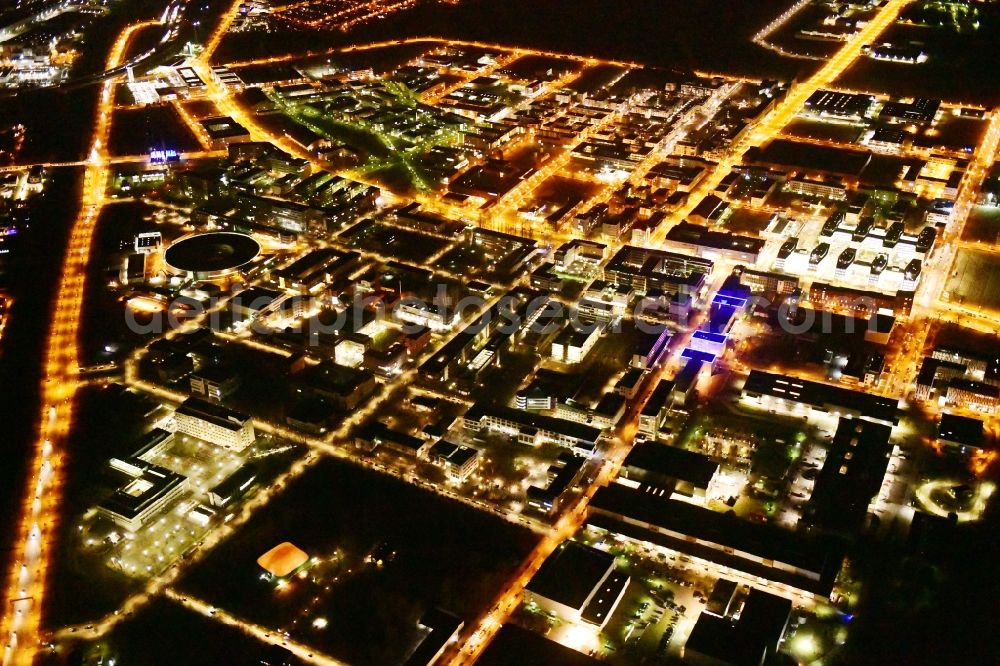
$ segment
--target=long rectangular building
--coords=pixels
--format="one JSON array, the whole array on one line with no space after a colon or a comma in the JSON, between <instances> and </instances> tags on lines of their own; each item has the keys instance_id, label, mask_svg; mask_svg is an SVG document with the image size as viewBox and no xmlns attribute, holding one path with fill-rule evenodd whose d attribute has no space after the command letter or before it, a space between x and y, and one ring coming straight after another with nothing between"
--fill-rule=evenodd
<instances>
[{"instance_id":1,"label":"long rectangular building","mask_svg":"<svg viewBox=\"0 0 1000 666\"><path fill-rule=\"evenodd\" d=\"M598 490L590 504L589 526L639 541L651 543L705 562L725 571L727 575L742 574L742 578L755 586L763 586L785 596L805 595L815 598L828 598L842 564L845 551L842 542L832 537L806 535L766 524L755 523L679 500L666 499L656 494L614 483Z\"/></svg>"},{"instance_id":2,"label":"long rectangular building","mask_svg":"<svg viewBox=\"0 0 1000 666\"><path fill-rule=\"evenodd\" d=\"M709 257L716 256L756 264L758 258L765 245L765 241L761 239L714 230L702 225L694 224L685 221L673 226L666 235L667 240L693 252L700 256Z\"/></svg>"},{"instance_id":3,"label":"long rectangular building","mask_svg":"<svg viewBox=\"0 0 1000 666\"><path fill-rule=\"evenodd\" d=\"M870 316L882 310L891 310L896 316L909 316L912 309L914 295L914 291L900 290L893 294L885 294L877 292L838 286L827 283L816 281L809 288L809 298L814 306L820 309L829 309L838 308L851 311L864 316Z\"/></svg>"},{"instance_id":4,"label":"long rectangular building","mask_svg":"<svg viewBox=\"0 0 1000 666\"><path fill-rule=\"evenodd\" d=\"M740 266L738 270L741 284L749 287L752 293L774 293L778 295L792 294L799 286L799 281L797 277L775 272L760 271Z\"/></svg>"},{"instance_id":5,"label":"long rectangular building","mask_svg":"<svg viewBox=\"0 0 1000 666\"><path fill-rule=\"evenodd\" d=\"M521 329L527 322L529 317L528 306L541 296L540 292L517 287L502 296L485 312L457 334L421 365L419 372L424 379L430 381L451 381L474 356L474 355L502 325L508 331Z\"/></svg>"},{"instance_id":6,"label":"long rectangular building","mask_svg":"<svg viewBox=\"0 0 1000 666\"><path fill-rule=\"evenodd\" d=\"M654 389L650 397L644 405L639 416L638 431L654 437L658 434L659 428L663 423L673 402L672 397L675 382L663 378Z\"/></svg>"},{"instance_id":7,"label":"long rectangular building","mask_svg":"<svg viewBox=\"0 0 1000 666\"><path fill-rule=\"evenodd\" d=\"M281 288L298 291L305 294L312 293L341 276L358 264L360 254L356 252L342 252L329 248L320 248L312 251L284 267L273 271L271 277Z\"/></svg>"},{"instance_id":8,"label":"long rectangular building","mask_svg":"<svg viewBox=\"0 0 1000 666\"><path fill-rule=\"evenodd\" d=\"M748 377L742 391L742 397L764 406L777 405L793 412L804 411L806 416L821 415L852 416L894 426L898 421L898 401L894 399L779 374L753 370Z\"/></svg>"}]
</instances>

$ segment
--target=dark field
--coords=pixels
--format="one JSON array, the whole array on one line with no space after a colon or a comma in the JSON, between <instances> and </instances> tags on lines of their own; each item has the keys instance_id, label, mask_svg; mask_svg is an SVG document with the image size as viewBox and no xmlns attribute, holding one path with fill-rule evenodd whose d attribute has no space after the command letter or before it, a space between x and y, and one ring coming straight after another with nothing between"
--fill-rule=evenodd
<instances>
[{"instance_id":1,"label":"dark field","mask_svg":"<svg viewBox=\"0 0 1000 666\"><path fill-rule=\"evenodd\" d=\"M197 140L190 132L182 120L171 106L150 106L139 109L120 109L113 112L111 131L109 141L109 152L115 156L144 154L153 148L162 149L173 149L181 152L196 151L202 149Z\"/></svg>"},{"instance_id":2,"label":"dark field","mask_svg":"<svg viewBox=\"0 0 1000 666\"><path fill-rule=\"evenodd\" d=\"M138 202L122 202L105 207L100 215L93 245L86 286L80 345L80 365L104 363L128 354L132 349L150 342L146 337L130 331L126 319L124 302L107 286L110 279L118 280L124 258L131 250L134 236L139 233L159 230L155 222L144 220L154 208Z\"/></svg>"},{"instance_id":3,"label":"dark field","mask_svg":"<svg viewBox=\"0 0 1000 666\"><path fill-rule=\"evenodd\" d=\"M220 664L244 666L259 664L266 646L236 629L198 614L164 598L159 598L115 629L104 639L67 648L64 654L43 656L35 662L45 666L70 663L102 663L97 659L113 659L120 664L141 664L145 666L210 666Z\"/></svg>"},{"instance_id":4,"label":"dark field","mask_svg":"<svg viewBox=\"0 0 1000 666\"><path fill-rule=\"evenodd\" d=\"M63 492L62 521L58 529L59 547L50 570L51 586L43 621L49 627L94 621L117 609L137 583L106 566L98 550L83 548L77 527L84 512L101 501L110 491L106 474L108 459L115 456L126 457L135 449L135 442L142 433L144 406L138 397L115 388L89 387L78 394L76 427L68 447L69 462ZM86 603L79 602L85 595Z\"/></svg>"},{"instance_id":5,"label":"dark field","mask_svg":"<svg viewBox=\"0 0 1000 666\"><path fill-rule=\"evenodd\" d=\"M90 145L90 135L96 114L98 91L96 85L69 91L50 89L32 89L20 91L15 96L0 96L0 118L13 120L25 126L25 143L15 161L20 164L47 162L77 161L86 158Z\"/></svg>"},{"instance_id":6,"label":"dark field","mask_svg":"<svg viewBox=\"0 0 1000 666\"><path fill-rule=\"evenodd\" d=\"M996 64L1000 55L1000 5L993 3L972 3L980 12L980 29L961 33L952 30L904 25L897 25L884 33L882 41L905 43L911 41L922 43L929 56L927 63L915 65L884 62L861 57L838 81L838 85L850 88L903 95L927 96L955 102L994 105L1000 102L1000 88L997 84Z\"/></svg>"},{"instance_id":7,"label":"dark field","mask_svg":"<svg viewBox=\"0 0 1000 666\"><path fill-rule=\"evenodd\" d=\"M182 591L222 608L236 616L291 634L293 638L350 663L378 665L401 662L418 637L415 621L432 606L442 607L470 622L485 607L534 544L534 535L462 504L458 504L387 477L339 461L323 460L181 580ZM263 579L256 558L283 541L291 541L318 560L306 569L306 578L295 577L282 587ZM313 625L318 617L328 622L323 629ZM381 567L371 559L383 559Z\"/></svg>"},{"instance_id":8,"label":"dark field","mask_svg":"<svg viewBox=\"0 0 1000 666\"><path fill-rule=\"evenodd\" d=\"M977 206L972 208L962 233L963 240L990 245L1000 242L1000 208Z\"/></svg>"},{"instance_id":9,"label":"dark field","mask_svg":"<svg viewBox=\"0 0 1000 666\"><path fill-rule=\"evenodd\" d=\"M783 129L783 133L796 137L816 139L848 144L855 143L861 136L865 128L859 124L835 123L803 118L796 118Z\"/></svg>"},{"instance_id":10,"label":"dark field","mask_svg":"<svg viewBox=\"0 0 1000 666\"><path fill-rule=\"evenodd\" d=\"M816 63L788 60L750 43L749 37L793 3L789 0L687 0L637 0L626 4L609 0L552 0L542 3L531 0L518 0L500 3L489 0L469 0L456 4L422 3L414 9L396 13L383 20L360 26L348 33L275 32L270 35L251 33L228 35L215 57L218 62L235 61L298 50L327 48L347 44L425 36L452 38L531 47L561 52L635 61L654 65L703 70L790 77L814 67Z\"/></svg>"}]
</instances>

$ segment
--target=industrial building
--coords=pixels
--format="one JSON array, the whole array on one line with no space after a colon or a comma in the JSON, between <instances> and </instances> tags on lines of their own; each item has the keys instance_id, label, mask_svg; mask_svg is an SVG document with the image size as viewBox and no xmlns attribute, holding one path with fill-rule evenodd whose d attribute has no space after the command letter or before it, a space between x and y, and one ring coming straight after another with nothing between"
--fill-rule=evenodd
<instances>
[{"instance_id":1,"label":"industrial building","mask_svg":"<svg viewBox=\"0 0 1000 666\"><path fill-rule=\"evenodd\" d=\"M635 487L647 489L663 496L703 503L713 482L717 477L720 467L718 463L701 454L655 442L644 442L635 445L626 457L619 476Z\"/></svg>"},{"instance_id":2,"label":"industrial building","mask_svg":"<svg viewBox=\"0 0 1000 666\"><path fill-rule=\"evenodd\" d=\"M668 549L698 560L728 576L739 576L740 580L756 587L763 587L790 598L804 597L821 599L829 596L835 579L841 568L845 550L839 539L822 535L805 535L768 524L750 522L729 513L722 513L687 502L666 498L617 483L598 489L590 504L589 527Z\"/></svg>"},{"instance_id":3,"label":"industrial building","mask_svg":"<svg viewBox=\"0 0 1000 666\"><path fill-rule=\"evenodd\" d=\"M736 666L765 664L774 659L787 628L792 608L791 601L757 589L751 589L738 608L733 608L736 604L728 603L722 614L712 613L708 608L700 614L683 648L682 655L685 663L700 666L719 666L725 664ZM737 594L735 583L722 579L717 582L712 597L723 586Z\"/></svg>"},{"instance_id":4,"label":"industrial building","mask_svg":"<svg viewBox=\"0 0 1000 666\"><path fill-rule=\"evenodd\" d=\"M615 556L571 540L563 543L547 559L525 588L525 598L528 603L532 603L568 622L584 622L604 628L624 594L630 580L628 575L615 569Z\"/></svg>"},{"instance_id":5,"label":"industrial building","mask_svg":"<svg viewBox=\"0 0 1000 666\"><path fill-rule=\"evenodd\" d=\"M890 426L862 419L842 417L827 450L827 456L817 478L801 521L812 528L850 536L858 536L864 527L869 508L881 488L889 463L889 458L892 448L890 441L892 430Z\"/></svg>"},{"instance_id":6,"label":"industrial building","mask_svg":"<svg viewBox=\"0 0 1000 666\"><path fill-rule=\"evenodd\" d=\"M742 389L742 398L766 407L780 407L794 414L801 414L806 417L819 416L852 416L892 426L898 422L898 400L815 382L756 370L752 370Z\"/></svg>"}]
</instances>

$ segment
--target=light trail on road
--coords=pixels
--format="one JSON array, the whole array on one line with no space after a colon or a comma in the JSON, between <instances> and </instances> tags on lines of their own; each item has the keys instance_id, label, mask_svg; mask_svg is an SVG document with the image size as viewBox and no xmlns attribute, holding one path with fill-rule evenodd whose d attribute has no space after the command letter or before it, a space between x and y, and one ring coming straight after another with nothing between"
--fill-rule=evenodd
<instances>
[{"instance_id":1,"label":"light trail on road","mask_svg":"<svg viewBox=\"0 0 1000 666\"><path fill-rule=\"evenodd\" d=\"M2 664L31 664L38 647L37 641L56 529L58 525L63 483L62 467L65 459L65 446L73 424L73 403L77 386L79 321L82 313L85 281L94 231L104 200L109 171L105 149L108 141L116 80L108 79L102 86L89 158L83 180L80 212L71 230L47 340L41 391L43 405L38 437L29 467L31 471L21 509L21 518L15 548L17 554L8 573L1 630L6 639ZM130 40L136 32L159 22L147 21L128 26L118 37L107 58L107 69L113 69L121 63Z\"/></svg>"},{"instance_id":2,"label":"light trail on road","mask_svg":"<svg viewBox=\"0 0 1000 666\"><path fill-rule=\"evenodd\" d=\"M95 224L105 201L110 165L146 161L146 156L108 157L107 147L116 81L107 80L102 91L89 160L59 163L46 166L85 166L81 211L72 230L47 346L40 434L32 463L33 474L27 487L17 545L20 558L10 568L2 630L8 638L2 663L30 664L37 647L52 539L58 521L65 443L73 423L73 395L80 384L77 339L83 301L85 278ZM642 399L636 401L594 478L551 528L541 529L541 541L504 586L491 609L470 628L465 642L457 646L451 663L472 664L520 602L523 589L548 556L585 523L588 503L598 488L614 478L630 448ZM872 20L806 82L794 85L787 95L745 139L730 147L728 155L689 199L689 203L672 215L659 232L685 217L738 164L745 150L777 138L813 92L830 85L859 58L863 44L870 43L893 22L909 0L889 0ZM271 135L212 75L209 62L244 2L236 0L192 65L205 82L207 95L220 111L246 127L254 140L268 141L322 169L316 158L286 137ZM238 628L261 641L283 643L302 660L325 664L338 662L253 624L214 609L201 600L184 597L169 587L184 567L179 565L151 581L122 607L130 613L161 592L186 607ZM333 441L346 436L347 426L322 440L306 437L280 425L259 421L261 431L311 446L317 454L357 460L358 457ZM959 228L966 218L975 180L997 149L997 119L995 114L975 164L970 169L960 196ZM968 322L969 309L934 303L930 311L974 328L998 330L1000 317L973 312L975 324ZM397 388L413 378L412 370L386 384L382 395L354 415L348 426L374 414ZM199 556L235 531L266 499L243 506L240 517L211 535ZM156 22L132 25L121 34L107 61L109 70L119 66L132 33ZM186 397L136 380L132 372L125 380L133 386L173 401ZM559 157L535 173L533 182L520 189L527 190L564 166ZM119 612L94 626L94 636L104 635L127 615ZM575 138L578 143L622 114L617 110ZM524 191L516 191L497 208L512 214ZM304 472L317 455L293 465L284 482ZM186 154L186 158L219 157L227 152L206 150ZM928 299L937 299L937 291L929 280L922 291ZM654 385L667 366L666 362L648 382ZM424 38L382 44L441 41ZM195 120L182 112L182 118L194 131ZM337 50L352 51L379 47L368 45ZM514 54L549 52L518 48ZM699 324L700 318L684 331L687 336ZM913 347L922 350L923 339Z\"/></svg>"},{"instance_id":3,"label":"light trail on road","mask_svg":"<svg viewBox=\"0 0 1000 666\"><path fill-rule=\"evenodd\" d=\"M603 468L572 509L564 513L554 534L543 539L511 580L492 609L471 631L450 662L454 666L462 666L474 663L484 648L517 607L522 591L545 558L564 540L574 534L585 521L587 504L597 489L613 477L630 447L630 443L624 443L611 452ZM735 146L726 160L718 166L706 184L699 188L700 196L691 196L686 206L672 216L673 221L684 219L703 197L712 191L738 161L743 151L751 145L759 145L777 134L798 111L811 94L834 80L854 62L860 54L862 45L871 41L890 25L909 0L890 0L858 35L850 41L818 72L805 83L794 87L786 99L769 114L753 133L749 144Z\"/></svg>"}]
</instances>

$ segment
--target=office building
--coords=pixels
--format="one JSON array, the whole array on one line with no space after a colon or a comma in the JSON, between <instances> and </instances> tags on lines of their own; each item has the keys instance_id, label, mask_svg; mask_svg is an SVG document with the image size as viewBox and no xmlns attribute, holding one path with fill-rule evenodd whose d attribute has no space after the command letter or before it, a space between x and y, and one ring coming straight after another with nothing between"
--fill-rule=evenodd
<instances>
[{"instance_id":1,"label":"office building","mask_svg":"<svg viewBox=\"0 0 1000 666\"><path fill-rule=\"evenodd\" d=\"M544 442L550 442L573 449L585 455L591 455L602 434L599 429L567 420L500 406L488 406L484 403L476 403L464 414L464 428L475 433L484 430L500 433L517 438L519 442L532 446L538 445Z\"/></svg>"},{"instance_id":2,"label":"office building","mask_svg":"<svg viewBox=\"0 0 1000 666\"><path fill-rule=\"evenodd\" d=\"M192 397L186 400L174 413L174 420L178 432L215 444L224 448L238 452L243 451L255 442L255 431L250 417L225 407Z\"/></svg>"},{"instance_id":3,"label":"office building","mask_svg":"<svg viewBox=\"0 0 1000 666\"><path fill-rule=\"evenodd\" d=\"M110 468L123 477L123 482L112 495L100 503L97 508L99 514L105 516L124 529L134 532L156 517L173 502L186 492L188 485L186 477L136 458L125 460L114 458L109 463Z\"/></svg>"},{"instance_id":4,"label":"office building","mask_svg":"<svg viewBox=\"0 0 1000 666\"><path fill-rule=\"evenodd\" d=\"M890 440L892 430L891 426L862 419L842 417L827 450L827 456L815 481L809 502L803 514L802 522L812 528L850 536L858 536L864 528L871 504L880 491L888 466L892 447Z\"/></svg>"},{"instance_id":5,"label":"office building","mask_svg":"<svg viewBox=\"0 0 1000 666\"><path fill-rule=\"evenodd\" d=\"M478 469L480 458L480 452L473 448L446 441L441 439L431 447L428 456L432 463L443 468L451 481L458 483L464 483Z\"/></svg>"}]
</instances>

